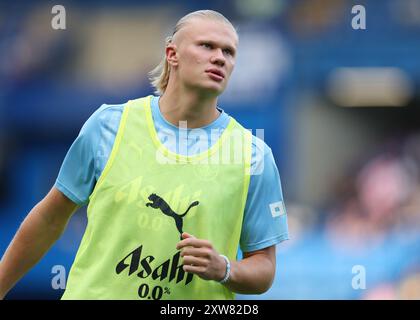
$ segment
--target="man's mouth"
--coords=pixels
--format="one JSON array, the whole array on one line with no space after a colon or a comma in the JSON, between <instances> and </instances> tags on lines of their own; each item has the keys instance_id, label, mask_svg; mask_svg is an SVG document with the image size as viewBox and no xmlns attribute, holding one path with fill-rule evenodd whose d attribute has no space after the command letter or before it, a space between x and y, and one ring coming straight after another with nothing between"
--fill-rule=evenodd
<instances>
[{"instance_id":1,"label":"man's mouth","mask_svg":"<svg viewBox=\"0 0 420 320\"><path fill-rule=\"evenodd\" d=\"M216 81L221 81L225 78L225 74L221 71L217 69L211 68L213 69L207 69L206 72L210 77L211 78Z\"/></svg>"}]
</instances>

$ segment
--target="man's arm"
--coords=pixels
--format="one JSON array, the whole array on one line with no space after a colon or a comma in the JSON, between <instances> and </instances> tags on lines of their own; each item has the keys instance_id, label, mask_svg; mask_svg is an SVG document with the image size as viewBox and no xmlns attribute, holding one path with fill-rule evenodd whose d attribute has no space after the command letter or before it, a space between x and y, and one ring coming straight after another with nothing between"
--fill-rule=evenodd
<instances>
[{"instance_id":1,"label":"man's arm","mask_svg":"<svg viewBox=\"0 0 420 320\"><path fill-rule=\"evenodd\" d=\"M71 216L77 208L77 204L74 203L65 196L57 189L53 187L43 200L40 201L30 212L24 220L0 262L0 299L3 299L7 293L46 253L63 232Z\"/></svg>"},{"instance_id":2,"label":"man's arm","mask_svg":"<svg viewBox=\"0 0 420 320\"><path fill-rule=\"evenodd\" d=\"M259 250L251 252L247 252L243 254L243 259L239 261L231 261L231 274L229 279L225 285L231 291L242 294L261 294L267 291L271 286L273 282L275 274L276 264L275 245Z\"/></svg>"},{"instance_id":3,"label":"man's arm","mask_svg":"<svg viewBox=\"0 0 420 320\"><path fill-rule=\"evenodd\" d=\"M244 253L244 258L239 261L231 261L231 271L229 280L224 285L233 292L244 294L261 294L267 291L271 286L274 279L276 263L275 250L275 245L269 247L251 252ZM226 270L226 262L213 247L209 241L195 238L187 233L183 233L183 240L177 244L177 249L180 249L184 264L184 271L195 274L206 280L212 280L219 281L224 278Z\"/></svg>"}]
</instances>

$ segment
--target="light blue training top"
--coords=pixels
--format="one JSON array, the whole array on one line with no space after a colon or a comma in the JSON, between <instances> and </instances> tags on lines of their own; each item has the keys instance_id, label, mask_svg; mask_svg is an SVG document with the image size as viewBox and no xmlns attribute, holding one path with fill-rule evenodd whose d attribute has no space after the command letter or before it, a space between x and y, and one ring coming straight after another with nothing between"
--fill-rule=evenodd
<instances>
[{"instance_id":1,"label":"light blue training top","mask_svg":"<svg viewBox=\"0 0 420 320\"><path fill-rule=\"evenodd\" d=\"M284 204L279 173L271 149L258 137L253 136L251 170L251 175L240 240L240 249L244 252L259 250L279 243L289 238L286 211ZM117 105L110 105L104 104L92 114L83 126L78 136L71 146L62 164L55 186L59 190L72 201L79 205L87 204L90 196L105 166L111 152L125 104ZM152 97L151 101L152 115L159 139L170 150L178 153L192 155L205 149L202 144L206 142L206 147L213 145L229 123L230 117L224 110L217 108L221 113L217 119L207 126L197 129L188 129L186 134L179 135L180 129L167 121L160 112L159 103L159 97ZM200 139L204 133L207 139Z\"/></svg>"}]
</instances>

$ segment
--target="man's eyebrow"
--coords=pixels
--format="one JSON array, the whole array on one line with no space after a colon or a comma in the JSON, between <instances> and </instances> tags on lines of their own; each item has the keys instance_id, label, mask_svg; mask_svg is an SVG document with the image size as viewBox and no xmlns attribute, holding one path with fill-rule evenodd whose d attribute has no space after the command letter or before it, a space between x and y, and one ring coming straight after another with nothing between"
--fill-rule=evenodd
<instances>
[{"instance_id":1,"label":"man's eyebrow","mask_svg":"<svg viewBox=\"0 0 420 320\"><path fill-rule=\"evenodd\" d=\"M236 50L234 46L228 44L222 45L219 43L215 41L211 40L207 40L204 38L200 38L202 39L198 39L197 42L202 43L208 43L212 45L218 45L222 47L230 50L234 53L236 53Z\"/></svg>"}]
</instances>

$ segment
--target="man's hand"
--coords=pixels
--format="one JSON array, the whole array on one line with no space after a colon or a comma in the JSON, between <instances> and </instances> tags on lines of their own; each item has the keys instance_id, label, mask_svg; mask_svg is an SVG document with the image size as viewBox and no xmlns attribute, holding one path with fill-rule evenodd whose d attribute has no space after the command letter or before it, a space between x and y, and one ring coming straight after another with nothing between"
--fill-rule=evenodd
<instances>
[{"instance_id":1,"label":"man's hand","mask_svg":"<svg viewBox=\"0 0 420 320\"><path fill-rule=\"evenodd\" d=\"M243 253L243 259L239 261L230 261L231 264L230 279L223 285L228 289L233 292L244 294L260 294L266 292L271 286L274 279L276 265L275 244L263 249ZM204 280L212 280L219 281L224 278L226 270L226 262L213 247L209 240L198 239L187 233L183 233L181 241L177 244L176 248L181 250L181 257L183 257L183 270L197 275Z\"/></svg>"},{"instance_id":2,"label":"man's hand","mask_svg":"<svg viewBox=\"0 0 420 320\"><path fill-rule=\"evenodd\" d=\"M201 278L205 280L212 280L219 281L224 278L226 270L226 262L213 247L211 243L207 240L198 239L191 235L185 232L181 235L183 239L177 244L176 248L181 251L181 256L183 259L183 271L198 275Z\"/></svg>"}]
</instances>

